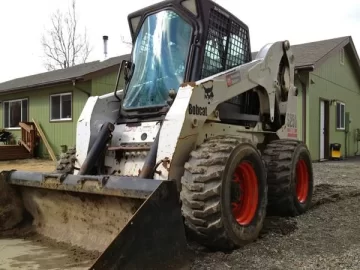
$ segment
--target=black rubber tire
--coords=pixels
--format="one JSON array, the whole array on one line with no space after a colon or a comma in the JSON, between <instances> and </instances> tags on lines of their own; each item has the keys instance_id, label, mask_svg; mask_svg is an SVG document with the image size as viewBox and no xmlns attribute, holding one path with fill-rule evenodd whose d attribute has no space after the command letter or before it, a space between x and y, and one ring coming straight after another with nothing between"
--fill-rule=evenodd
<instances>
[{"instance_id":1,"label":"black rubber tire","mask_svg":"<svg viewBox=\"0 0 360 270\"><path fill-rule=\"evenodd\" d=\"M181 180L182 188L180 196L185 227L188 235L199 243L211 249L220 250L231 250L249 243L257 239L266 215L267 196L266 172L264 163L258 150L252 145L248 143L242 143L238 139L226 137L215 137L206 141L195 150L191 152L189 160L185 165L185 171ZM247 225L240 225L232 215L230 201L230 188L235 168L245 159L251 162L256 173L258 184L258 205L253 220Z\"/></svg>"},{"instance_id":2,"label":"black rubber tire","mask_svg":"<svg viewBox=\"0 0 360 270\"><path fill-rule=\"evenodd\" d=\"M306 145L302 141L282 139L273 141L266 146L263 157L266 163L267 170L268 196L268 215L291 216L297 216L306 212L311 206L311 202L313 194L314 185L312 161L311 158L310 153ZM307 194L307 198L302 204L298 199L296 191L297 176L296 171L297 162L301 159L303 159L308 168L309 186Z\"/></svg>"},{"instance_id":3,"label":"black rubber tire","mask_svg":"<svg viewBox=\"0 0 360 270\"><path fill-rule=\"evenodd\" d=\"M55 173L68 174L73 174L74 172L76 157L76 148L74 147L70 148L69 148L66 153L62 153L56 167Z\"/></svg>"}]
</instances>

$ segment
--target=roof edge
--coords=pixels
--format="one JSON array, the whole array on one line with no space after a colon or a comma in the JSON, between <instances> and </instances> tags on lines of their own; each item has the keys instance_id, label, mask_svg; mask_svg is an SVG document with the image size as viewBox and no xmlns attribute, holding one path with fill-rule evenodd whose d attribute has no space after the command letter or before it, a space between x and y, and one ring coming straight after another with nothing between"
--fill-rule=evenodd
<instances>
[{"instance_id":1,"label":"roof edge","mask_svg":"<svg viewBox=\"0 0 360 270\"><path fill-rule=\"evenodd\" d=\"M346 46L350 46L352 56L354 57L352 64L359 75L357 77L360 84L360 59L354 43L352 37L353 36L348 36L343 38L345 39L341 42L331 50L314 64L314 69L316 69L317 68L336 53L340 51L341 48L345 48Z\"/></svg>"},{"instance_id":2,"label":"roof edge","mask_svg":"<svg viewBox=\"0 0 360 270\"><path fill-rule=\"evenodd\" d=\"M26 86L25 87L11 88L8 89L4 91L0 91L0 96L12 93L15 93L24 92L34 88L44 88L49 87L55 85L62 85L64 84L73 82L74 80L78 81L84 79L81 77L75 77L73 78L55 81L44 83Z\"/></svg>"},{"instance_id":3,"label":"roof edge","mask_svg":"<svg viewBox=\"0 0 360 270\"><path fill-rule=\"evenodd\" d=\"M350 35L349 39L349 43L348 43L350 46L355 57L355 59L356 61L359 74L359 79L360 77L360 59L354 43L352 38Z\"/></svg>"},{"instance_id":4,"label":"roof edge","mask_svg":"<svg viewBox=\"0 0 360 270\"><path fill-rule=\"evenodd\" d=\"M84 75L83 79L86 81L99 77L118 70L121 64L122 63L117 63L119 64L115 64L102 69L91 72Z\"/></svg>"},{"instance_id":5,"label":"roof edge","mask_svg":"<svg viewBox=\"0 0 360 270\"><path fill-rule=\"evenodd\" d=\"M121 62L117 63L117 58L121 59L120 60L129 58L129 54L124 54L110 58L103 61L97 60L85 63L80 64L70 67L71 68L78 67L76 68L81 68L81 66L85 66L91 64L95 65L95 70L80 73L78 76L74 76L74 74L71 74L65 78L61 78L57 80L49 80L44 82L38 83L24 84L20 86L14 86L0 91L0 95L5 94L11 92L17 92L26 91L34 88L43 87L49 87L54 85L68 82L72 82L74 80L83 80L83 81L91 79L95 76L95 77L105 72L111 72L116 69L117 69ZM52 71L44 72L18 78L0 83L1 84L16 80L38 75L43 75L51 72L55 72L59 70L54 70ZM114 63L111 62L114 61Z\"/></svg>"},{"instance_id":6,"label":"roof edge","mask_svg":"<svg viewBox=\"0 0 360 270\"><path fill-rule=\"evenodd\" d=\"M315 67L314 69L314 65L304 65L300 66L295 66L295 70L307 71L312 72L310 71L314 71Z\"/></svg>"},{"instance_id":7,"label":"roof edge","mask_svg":"<svg viewBox=\"0 0 360 270\"><path fill-rule=\"evenodd\" d=\"M313 64L314 68L315 69L316 69L327 60L331 57L338 51L342 48L346 46L349 43L351 36L348 36L344 37L343 41L342 41L323 56Z\"/></svg>"}]
</instances>

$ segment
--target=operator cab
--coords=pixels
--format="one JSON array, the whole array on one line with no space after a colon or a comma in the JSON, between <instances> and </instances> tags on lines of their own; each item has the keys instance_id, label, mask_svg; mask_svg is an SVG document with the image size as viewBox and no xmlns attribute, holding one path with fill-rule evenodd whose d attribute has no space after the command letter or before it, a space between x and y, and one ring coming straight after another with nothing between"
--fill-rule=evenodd
<instances>
[{"instance_id":1,"label":"operator cab","mask_svg":"<svg viewBox=\"0 0 360 270\"><path fill-rule=\"evenodd\" d=\"M124 90L125 94L122 104L121 113L124 119L149 115L165 114L169 106L169 93L172 89L175 93L183 82L196 81L251 61L251 53L248 27L242 22L230 13L210 0L166 0L150 6L130 14L128 18L133 44L130 61L125 65L125 85ZM246 111L256 107L249 102L248 92L227 102L236 106L236 110Z\"/></svg>"},{"instance_id":2,"label":"operator cab","mask_svg":"<svg viewBox=\"0 0 360 270\"><path fill-rule=\"evenodd\" d=\"M161 107L166 106L166 102L169 96L169 90L179 88L180 84L184 81L186 65L188 61L188 53L192 38L192 26L174 11L169 9L156 12L145 17L141 27L138 32L132 52L131 61L134 65L134 71L127 87L127 93L123 103L123 110L132 110L147 107Z\"/></svg>"}]
</instances>

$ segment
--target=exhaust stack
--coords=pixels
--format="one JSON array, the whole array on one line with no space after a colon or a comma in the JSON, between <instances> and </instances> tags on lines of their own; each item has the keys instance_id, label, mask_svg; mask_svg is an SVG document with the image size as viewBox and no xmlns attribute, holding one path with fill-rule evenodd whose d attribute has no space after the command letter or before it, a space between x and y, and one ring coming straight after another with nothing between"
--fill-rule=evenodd
<instances>
[{"instance_id":1,"label":"exhaust stack","mask_svg":"<svg viewBox=\"0 0 360 270\"><path fill-rule=\"evenodd\" d=\"M108 52L107 50L108 36L104 35L106 36L103 36L103 40L104 52L104 59L108 58L107 57Z\"/></svg>"}]
</instances>

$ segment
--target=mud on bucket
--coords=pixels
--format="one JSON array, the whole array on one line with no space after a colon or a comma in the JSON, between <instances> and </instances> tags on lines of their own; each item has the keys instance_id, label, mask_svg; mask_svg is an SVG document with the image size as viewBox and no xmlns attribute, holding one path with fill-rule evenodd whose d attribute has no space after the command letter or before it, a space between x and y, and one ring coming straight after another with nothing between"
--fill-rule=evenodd
<instances>
[{"instance_id":1,"label":"mud on bucket","mask_svg":"<svg viewBox=\"0 0 360 270\"><path fill-rule=\"evenodd\" d=\"M16 191L10 186L5 182L5 176L1 171L0 176L0 232L2 231L11 229L18 225L23 219L24 212L24 208L23 203L20 197Z\"/></svg>"}]
</instances>

